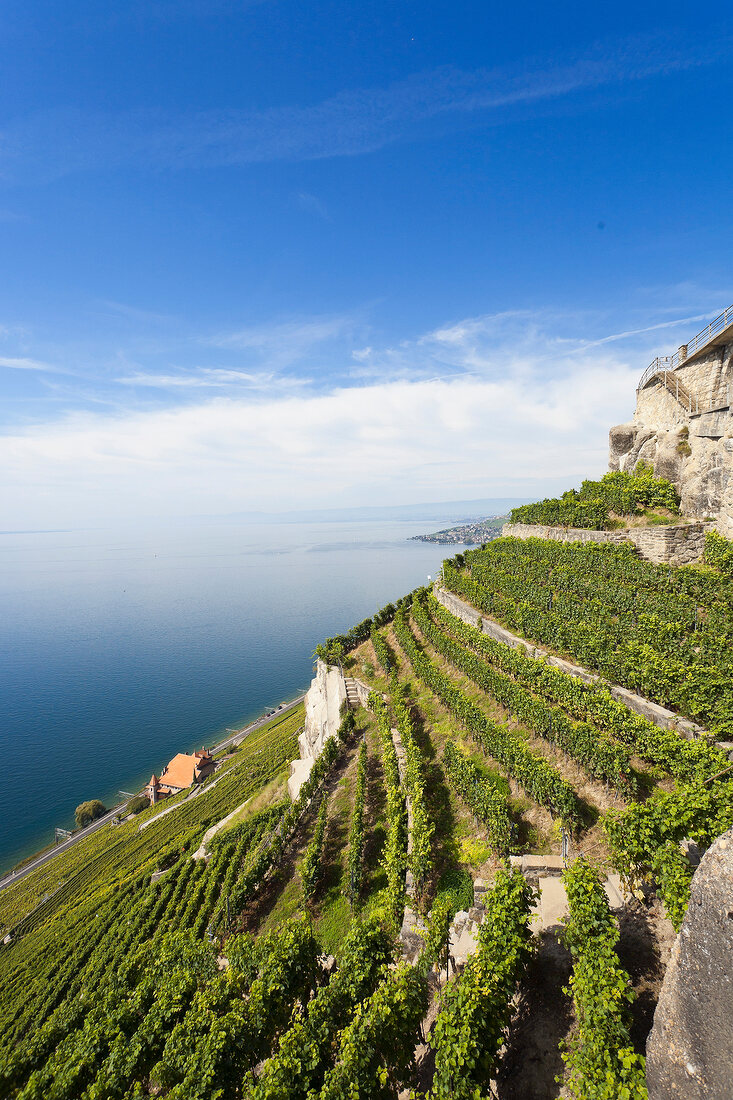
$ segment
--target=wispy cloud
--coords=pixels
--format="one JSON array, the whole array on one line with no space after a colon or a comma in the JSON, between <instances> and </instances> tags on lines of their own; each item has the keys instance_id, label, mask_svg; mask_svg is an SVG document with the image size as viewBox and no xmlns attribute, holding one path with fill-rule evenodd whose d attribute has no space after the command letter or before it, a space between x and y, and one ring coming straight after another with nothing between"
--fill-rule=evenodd
<instances>
[{"instance_id":1,"label":"wispy cloud","mask_svg":"<svg viewBox=\"0 0 733 1100\"><path fill-rule=\"evenodd\" d=\"M278 320L262 324L246 326L204 338L202 343L215 348L252 357L261 369L265 368L274 373L284 370L295 364L306 364L314 354L322 355L325 349L349 340L362 323L356 315L334 315Z\"/></svg>"},{"instance_id":2,"label":"wispy cloud","mask_svg":"<svg viewBox=\"0 0 733 1100\"><path fill-rule=\"evenodd\" d=\"M295 200L300 209L325 221L332 221L331 216L322 201L316 196L308 192L301 191L296 193Z\"/></svg>"},{"instance_id":3,"label":"wispy cloud","mask_svg":"<svg viewBox=\"0 0 733 1100\"><path fill-rule=\"evenodd\" d=\"M304 377L292 377L282 378L273 372L250 372L239 370L219 368L202 368L197 371L186 371L170 374L137 372L113 379L118 384L168 390L173 389L195 389L218 388L227 389L235 387L268 392L273 390L298 389L310 385L311 379Z\"/></svg>"},{"instance_id":4,"label":"wispy cloud","mask_svg":"<svg viewBox=\"0 0 733 1100\"><path fill-rule=\"evenodd\" d=\"M171 315L157 312L111 300L102 300L99 304L104 311L123 317L135 322L169 323L177 319Z\"/></svg>"},{"instance_id":5,"label":"wispy cloud","mask_svg":"<svg viewBox=\"0 0 733 1100\"><path fill-rule=\"evenodd\" d=\"M716 62L731 49L730 37L721 33L698 44L677 42L663 34L598 46L570 64L557 64L546 58L519 71L504 69L463 71L450 67L419 73L385 87L349 89L315 104L252 110L204 111L182 117L148 111L105 114L62 108L11 121L4 128L0 164L5 175L12 177L51 177L71 172L133 164L156 168L180 169L189 166L227 166L278 160L307 160L365 154L422 132L424 123L448 124L459 115L469 120L499 120L514 107L557 100L584 90L642 80Z\"/></svg>"},{"instance_id":6,"label":"wispy cloud","mask_svg":"<svg viewBox=\"0 0 733 1100\"><path fill-rule=\"evenodd\" d=\"M628 330L608 335L596 340L584 342L574 349L579 352L610 343L629 339L633 337L663 330L682 325L689 325L711 320L717 316L718 310L709 313L673 319L640 328Z\"/></svg>"},{"instance_id":7,"label":"wispy cloud","mask_svg":"<svg viewBox=\"0 0 733 1100\"><path fill-rule=\"evenodd\" d=\"M59 369L48 364L35 359L24 357L12 357L0 356L0 367L17 370L30 371L55 372Z\"/></svg>"}]
</instances>

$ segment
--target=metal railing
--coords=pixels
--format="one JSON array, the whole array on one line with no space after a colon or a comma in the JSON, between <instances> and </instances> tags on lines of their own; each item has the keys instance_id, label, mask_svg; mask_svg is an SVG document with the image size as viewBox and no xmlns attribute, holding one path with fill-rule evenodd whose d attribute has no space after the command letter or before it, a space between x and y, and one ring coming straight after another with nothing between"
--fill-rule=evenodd
<instances>
[{"instance_id":1,"label":"metal railing","mask_svg":"<svg viewBox=\"0 0 733 1100\"><path fill-rule=\"evenodd\" d=\"M657 357L646 369L636 389L641 390L649 380L661 370L675 370L709 343L724 330L733 324L733 305L727 308L686 344L682 346L682 356L679 351L669 356Z\"/></svg>"},{"instance_id":2,"label":"metal railing","mask_svg":"<svg viewBox=\"0 0 733 1100\"><path fill-rule=\"evenodd\" d=\"M662 370L658 372L661 379L666 388L675 398L679 404L691 414L698 414L700 411L698 396L694 395L681 384L678 376L672 371Z\"/></svg>"}]
</instances>

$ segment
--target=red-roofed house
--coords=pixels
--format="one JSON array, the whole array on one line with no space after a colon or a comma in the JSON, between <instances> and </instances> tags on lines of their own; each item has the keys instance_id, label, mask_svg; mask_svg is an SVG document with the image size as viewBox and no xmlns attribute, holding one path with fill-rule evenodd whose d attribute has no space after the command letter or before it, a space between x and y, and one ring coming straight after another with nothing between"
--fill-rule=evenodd
<instances>
[{"instance_id":1,"label":"red-roofed house","mask_svg":"<svg viewBox=\"0 0 733 1100\"><path fill-rule=\"evenodd\" d=\"M178 793L208 778L214 772L214 760L207 748L189 755L179 753L164 768L159 779L154 773L144 791L153 804L159 798Z\"/></svg>"}]
</instances>

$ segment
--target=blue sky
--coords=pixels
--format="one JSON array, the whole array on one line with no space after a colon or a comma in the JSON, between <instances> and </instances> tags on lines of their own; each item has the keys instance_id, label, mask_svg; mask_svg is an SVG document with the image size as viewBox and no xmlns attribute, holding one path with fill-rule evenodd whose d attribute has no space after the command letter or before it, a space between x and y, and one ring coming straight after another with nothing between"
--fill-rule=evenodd
<instances>
[{"instance_id":1,"label":"blue sky","mask_svg":"<svg viewBox=\"0 0 733 1100\"><path fill-rule=\"evenodd\" d=\"M295 3L290 0L121 0L117 3L15 1L0 14L3 90L0 123L0 528L59 526L240 511L545 494L605 469L608 426L631 417L636 379L653 355L675 347L733 299L729 253L731 150L726 128L733 78L733 24L722 5L663 4Z\"/></svg>"}]
</instances>

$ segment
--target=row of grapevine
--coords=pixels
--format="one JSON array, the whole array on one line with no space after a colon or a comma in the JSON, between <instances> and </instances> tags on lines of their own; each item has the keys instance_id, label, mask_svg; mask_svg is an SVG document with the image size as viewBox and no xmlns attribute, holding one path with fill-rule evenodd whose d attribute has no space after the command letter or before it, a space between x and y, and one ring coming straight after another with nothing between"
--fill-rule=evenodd
<instances>
[{"instance_id":1,"label":"row of grapevine","mask_svg":"<svg viewBox=\"0 0 733 1100\"><path fill-rule=\"evenodd\" d=\"M89 931L92 949L87 964L78 955L67 962L56 982L47 989L44 1003L31 1005L39 1023L51 1016L26 1046L24 1056L38 1059L43 1051L49 1052L76 1022L82 991L104 984L138 945L152 938L158 941L167 928L176 929L192 928L197 937L202 936L221 891L225 875L237 874L248 838L244 835L238 845L220 845L209 865L186 858L157 886L134 896L129 889L112 894L120 900L109 913L102 911ZM265 811L253 819L254 828L249 833L257 835L257 817L269 818L271 812ZM19 1062L11 1072L17 1076Z\"/></svg>"},{"instance_id":2,"label":"row of grapevine","mask_svg":"<svg viewBox=\"0 0 733 1100\"><path fill-rule=\"evenodd\" d=\"M535 892L518 870L511 871L501 868L497 875L494 887L486 896L486 916L478 932L478 950L469 958L461 977L446 985L430 1042L435 1052L435 1075L430 1100L470 1100L488 1094L498 1053L504 1042L512 1010L512 995L533 950L529 919Z\"/></svg>"},{"instance_id":3,"label":"row of grapevine","mask_svg":"<svg viewBox=\"0 0 733 1100\"><path fill-rule=\"evenodd\" d=\"M390 603L381 609L372 617L364 620L349 630L346 634L330 637L316 647L315 655L325 662L330 665L338 664L346 654L371 636L372 630L389 623L393 618L398 608L409 607L412 597L412 593L401 598L394 604Z\"/></svg>"},{"instance_id":4,"label":"row of grapevine","mask_svg":"<svg viewBox=\"0 0 733 1100\"><path fill-rule=\"evenodd\" d=\"M443 568L447 587L466 596L481 609L514 630L569 654L586 666L600 671L604 676L721 730L733 727L733 699L728 688L733 670L733 622L730 609L719 602L700 616L697 629L685 620L644 611L644 592L639 594L640 607L626 612L617 604L622 587L612 580L587 575L578 548L550 541L501 539L491 543L486 550L466 554L471 576L467 579L449 564ZM584 547L585 556L591 564L595 555ZM470 580L468 588L461 588L461 580ZM554 571L547 568L557 561Z\"/></svg>"},{"instance_id":5,"label":"row of grapevine","mask_svg":"<svg viewBox=\"0 0 733 1100\"><path fill-rule=\"evenodd\" d=\"M693 566L673 567L669 565L652 563L642 558L632 544L562 543L547 540L506 538L501 540L501 556L506 562L512 554L515 562L528 565L531 570L540 553L546 576L552 575L557 588L563 588L563 572L568 571L567 584L572 587L572 571L595 580L615 582L620 588L624 606L629 607L629 596L646 601L654 591L663 596L667 607L677 606L678 617L690 619L686 609L702 606L708 613L717 609L728 612L728 622L733 604L733 579L719 572L703 571ZM453 563L457 569L482 557L481 551L472 551L454 556ZM545 551L536 550L534 544L545 542Z\"/></svg>"},{"instance_id":6,"label":"row of grapevine","mask_svg":"<svg viewBox=\"0 0 733 1100\"><path fill-rule=\"evenodd\" d=\"M347 892L352 909L357 908L362 884L364 847L364 815L366 788L366 770L367 750L366 743L363 739L360 747L357 768L354 803L350 827L347 858L348 878Z\"/></svg>"},{"instance_id":7,"label":"row of grapevine","mask_svg":"<svg viewBox=\"0 0 733 1100\"><path fill-rule=\"evenodd\" d=\"M400 1089L411 1082L414 1050L419 1025L428 1008L427 983L422 969L403 962L383 980L372 995L358 1006L351 1022L340 1034L335 1064L326 1075L319 1100L352 1100L359 1098L374 1100L393 1100Z\"/></svg>"},{"instance_id":8,"label":"row of grapevine","mask_svg":"<svg viewBox=\"0 0 733 1100\"><path fill-rule=\"evenodd\" d=\"M715 531L707 531L705 538L705 546L704 555L705 563L715 568L728 578L733 580L733 541L726 539Z\"/></svg>"},{"instance_id":9,"label":"row of grapevine","mask_svg":"<svg viewBox=\"0 0 733 1100\"><path fill-rule=\"evenodd\" d=\"M387 909L395 925L400 926L404 909L407 836L407 818L404 793L400 783L398 760L392 735L389 713L381 695L373 691L368 698L368 705L377 718L381 746L382 762L387 798L387 837L382 861L387 875Z\"/></svg>"},{"instance_id":10,"label":"row of grapevine","mask_svg":"<svg viewBox=\"0 0 733 1100\"><path fill-rule=\"evenodd\" d=\"M113 972L135 944L166 927L175 918L176 908L189 905L182 878L196 872L184 853L194 851L208 825L224 816L261 782L280 769L294 751L297 714L282 717L268 729L253 736L235 756L230 770L217 779L217 786L184 803L140 832L136 822L116 827L116 841L106 852L93 843L94 858L88 861L94 872L87 889L69 896L44 923L0 953L0 1027L6 1042L21 1039L25 1042L64 1004L65 997L78 997L79 990L104 980L104 974ZM179 867L171 869L156 887L146 888L151 870L179 858ZM67 864L66 853L58 857L60 867L81 865L79 852ZM215 900L218 889L207 874L210 902ZM126 896L127 904L115 905L115 898ZM200 915L188 912L194 920Z\"/></svg>"},{"instance_id":11,"label":"row of grapevine","mask_svg":"<svg viewBox=\"0 0 733 1100\"><path fill-rule=\"evenodd\" d=\"M432 851L432 840L435 827L429 816L426 802L424 766L423 756L416 740L414 725L406 694L406 689L394 678L391 687L391 700L402 745L405 752L405 779L410 808L410 838L408 864L412 873L418 899L422 899L426 883L433 866Z\"/></svg>"},{"instance_id":12,"label":"row of grapevine","mask_svg":"<svg viewBox=\"0 0 733 1100\"><path fill-rule=\"evenodd\" d=\"M96 881L105 888L128 873L139 873L148 860L163 858L171 847L180 848L191 830L200 828L202 832L214 821L219 820L251 789L278 771L297 750L297 728L303 712L301 708L296 708L249 735L237 752L218 769L211 791L206 784L197 798L192 799L179 796L156 805L117 826L107 826L88 836L0 894L0 920L11 927L17 926L18 920L8 919L15 912L32 909L34 896L51 895L50 916L65 906L70 894L87 895L87 887ZM56 890L60 884L65 885L64 893Z\"/></svg>"},{"instance_id":13,"label":"row of grapevine","mask_svg":"<svg viewBox=\"0 0 733 1100\"><path fill-rule=\"evenodd\" d=\"M151 1072L151 1081L168 1090L169 1100L212 1100L217 1096L234 1094L245 1078L251 1083L252 1069L271 1052L273 1040L290 1019L294 1003L308 1001L316 977L318 950L309 922L293 918L274 934L266 962L250 985L247 998L243 999L246 985L235 968L210 982L197 993L186 1016L170 1033L160 1058ZM216 1018L212 1027L212 1009Z\"/></svg>"},{"instance_id":14,"label":"row of grapevine","mask_svg":"<svg viewBox=\"0 0 733 1100\"><path fill-rule=\"evenodd\" d=\"M373 993L356 1006L351 1020L338 1035L334 1047L333 1064L326 1074L318 1096L323 1100L392 1100L406 1087L414 1083L414 1050L418 1039L420 1025L428 1005L428 974L445 950L450 919L447 900L437 900L428 918L423 950L414 967L403 963L389 969ZM268 1100L290 1100L290 1093L285 1089L268 1094ZM310 1064L306 1046L306 1074ZM307 1097L311 1100L317 1093L313 1089Z\"/></svg>"},{"instance_id":15,"label":"row of grapevine","mask_svg":"<svg viewBox=\"0 0 733 1100\"><path fill-rule=\"evenodd\" d=\"M530 750L521 738L504 727L500 727L487 716L444 674L426 657L417 644L404 615L399 613L395 619L395 632L401 646L417 674L470 733L487 754L499 762L522 786L532 798L558 816L571 829L578 820L580 807L574 791L550 763Z\"/></svg>"},{"instance_id":16,"label":"row of grapevine","mask_svg":"<svg viewBox=\"0 0 733 1100\"><path fill-rule=\"evenodd\" d=\"M288 1021L295 999L308 1000L315 972L317 947L307 922L292 921L277 933L262 938L254 949L245 941L243 952L233 940L228 971L219 972L213 949L185 934L174 933L140 949L125 962L117 976L87 999L80 1027L70 1032L44 1064L33 1071L17 1096L25 1100L47 1097L57 1100L113 1100L124 1095L133 1082L148 1079L154 1087L170 1089L169 1096L210 1100L226 1087L232 1092L239 1087L244 1073L269 1050L275 1033Z\"/></svg>"},{"instance_id":17,"label":"row of grapevine","mask_svg":"<svg viewBox=\"0 0 733 1100\"><path fill-rule=\"evenodd\" d=\"M627 1008L634 996L629 977L620 965L615 949L618 938L618 928L611 914L603 886L595 869L580 857L563 874L570 913L563 933L573 959L573 970L570 980L578 1033L569 1040L563 1058L568 1069L566 1088L575 1100L607 1100L611 1097L625 1097L629 1100L646 1100L645 1059L634 1052L629 1035L630 1014Z\"/></svg>"},{"instance_id":18,"label":"row of grapevine","mask_svg":"<svg viewBox=\"0 0 733 1100\"><path fill-rule=\"evenodd\" d=\"M570 719L560 708L550 705L449 637L429 615L425 600L417 599L413 604L413 618L423 634L440 654L506 708L522 723L547 740L555 744L579 763L594 777L608 781L621 790L629 792L633 787L629 751L613 741L596 727Z\"/></svg>"},{"instance_id":19,"label":"row of grapevine","mask_svg":"<svg viewBox=\"0 0 733 1100\"><path fill-rule=\"evenodd\" d=\"M232 890L231 903L235 911L241 910L263 881L278 864L289 841L310 803L343 750L343 742L340 746L334 737L328 737L321 754L314 763L308 778L302 785L297 798L282 814L275 829L264 838L254 855L246 871L239 879Z\"/></svg>"},{"instance_id":20,"label":"row of grapevine","mask_svg":"<svg viewBox=\"0 0 733 1100\"><path fill-rule=\"evenodd\" d=\"M371 641L377 660L385 673L390 676L394 668L389 648L383 636L379 632L373 624L371 631Z\"/></svg>"},{"instance_id":21,"label":"row of grapevine","mask_svg":"<svg viewBox=\"0 0 733 1100\"><path fill-rule=\"evenodd\" d=\"M210 843L210 847L214 851L221 847L226 847L232 852L222 884L219 899L212 912L210 919L210 926L218 929L227 915L228 901L232 889L243 868L249 852L255 849L264 834L272 828L284 811L284 805L277 805L253 815L243 823L228 832L217 834Z\"/></svg>"},{"instance_id":22,"label":"row of grapevine","mask_svg":"<svg viewBox=\"0 0 733 1100\"><path fill-rule=\"evenodd\" d=\"M328 808L326 798L322 797L313 836L307 847L300 869L304 899L311 901L315 895L323 865L323 850Z\"/></svg>"},{"instance_id":23,"label":"row of grapevine","mask_svg":"<svg viewBox=\"0 0 733 1100\"><path fill-rule=\"evenodd\" d=\"M132 887L117 892L87 926L86 954L79 953L66 960L45 990L23 998L19 991L16 995L19 1009L25 1008L39 1018L40 1026L31 1034L26 1031L8 1029L8 1034L25 1038L23 1044L10 1050L5 1046L0 1054L0 1081L7 1090L18 1085L33 1068L43 1062L68 1032L74 1028L85 1013L85 1003L79 995L85 987L80 978L88 958L109 952L109 929L120 923L123 915L128 912L133 896ZM19 1027L23 1029L24 1017L19 1015Z\"/></svg>"},{"instance_id":24,"label":"row of grapevine","mask_svg":"<svg viewBox=\"0 0 733 1100\"><path fill-rule=\"evenodd\" d=\"M721 770L725 758L722 752L702 739L687 741L672 730L661 728L622 704L601 683L588 683L557 668L545 661L531 658L519 647L514 648L496 641L452 615L431 595L429 599L430 614L442 628L478 653L487 661L537 694L553 701L577 718L606 729L614 738L627 744L633 753L680 779L705 778Z\"/></svg>"},{"instance_id":25,"label":"row of grapevine","mask_svg":"<svg viewBox=\"0 0 733 1100\"><path fill-rule=\"evenodd\" d=\"M509 815L507 803L507 790L493 779L486 776L453 742L448 741L445 746L443 757L444 772L453 790L468 806L476 818L483 822L491 845L498 855L506 857L512 849L515 831Z\"/></svg>"}]
</instances>

